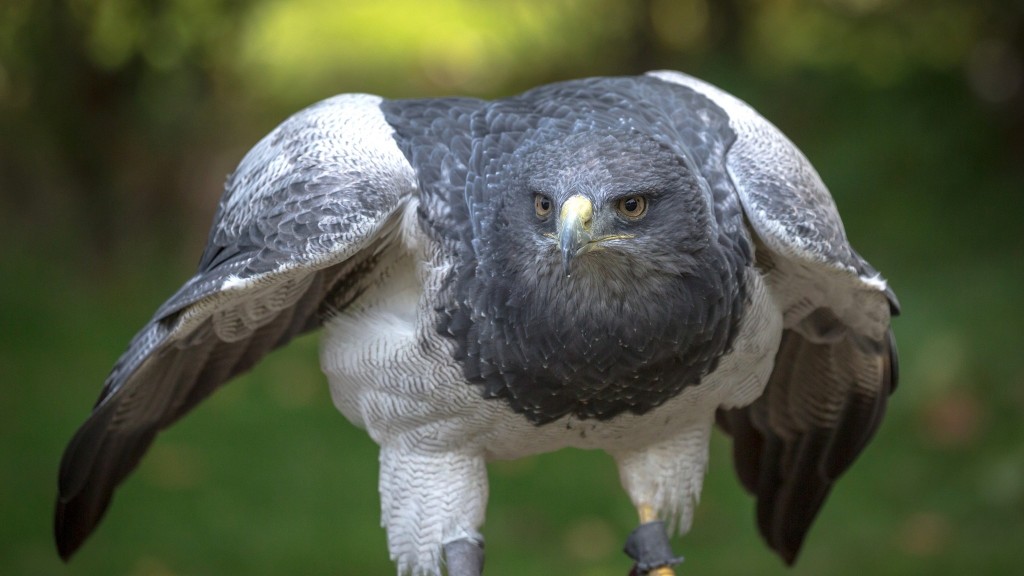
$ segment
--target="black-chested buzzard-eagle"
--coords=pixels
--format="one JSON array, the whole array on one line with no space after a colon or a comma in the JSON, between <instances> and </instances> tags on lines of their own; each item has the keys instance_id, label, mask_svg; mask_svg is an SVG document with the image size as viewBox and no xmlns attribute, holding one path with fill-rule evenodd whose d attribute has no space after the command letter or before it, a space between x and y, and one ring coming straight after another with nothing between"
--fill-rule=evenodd
<instances>
[{"instance_id":1,"label":"black-chested buzzard-eagle","mask_svg":"<svg viewBox=\"0 0 1024 576\"><path fill-rule=\"evenodd\" d=\"M733 439L735 464L743 485L757 497L757 521L765 540L790 563L827 494L875 432L897 379L897 357L889 322L897 303L883 278L848 244L835 204L809 161L775 127L742 102L701 80L671 71L635 77L593 78L547 85L501 101L460 98L397 100L353 93L327 99L287 119L249 152L227 183L199 269L155 314L114 367L92 414L72 439L61 464L55 529L60 555L68 558L97 526L118 484L134 469L159 430L173 423L218 387L300 333L323 327L321 362L337 409L379 443L382 516L391 555L403 575L480 574L488 462L570 447L603 449L616 460L623 486L642 517L626 545L639 573L670 574L678 559L667 546L667 531L688 531L708 459L709 434L716 420Z\"/></svg>"}]
</instances>

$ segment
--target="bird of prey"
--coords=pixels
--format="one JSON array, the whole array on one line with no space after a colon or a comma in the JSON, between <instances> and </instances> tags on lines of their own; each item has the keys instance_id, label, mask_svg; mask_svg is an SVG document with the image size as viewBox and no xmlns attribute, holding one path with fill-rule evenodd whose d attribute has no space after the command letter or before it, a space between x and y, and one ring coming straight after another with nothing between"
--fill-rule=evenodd
<instances>
[{"instance_id":1,"label":"bird of prey","mask_svg":"<svg viewBox=\"0 0 1024 576\"><path fill-rule=\"evenodd\" d=\"M781 132L746 104L708 83L677 72L659 71L640 76L591 78L545 85L500 101L459 98L394 100L363 94L336 95L293 115L256 144L229 178L198 271L157 310L116 363L89 418L74 435L62 459L54 527L59 554L68 559L100 522L115 489L137 465L155 436L223 384L299 334L322 327L321 363L336 408L379 443L381 512L390 554L400 574L474 576L481 574L488 463L571 447L604 450L616 460L623 488L640 515L625 543L636 573L667 575L680 560L669 547L669 534L688 532L708 460L709 436L716 422L732 437L735 466L743 486L757 497L757 522L766 543L791 564L828 492L874 434L897 379L897 356L889 321L899 308L885 280L849 245L833 199L807 159Z\"/></svg>"}]
</instances>

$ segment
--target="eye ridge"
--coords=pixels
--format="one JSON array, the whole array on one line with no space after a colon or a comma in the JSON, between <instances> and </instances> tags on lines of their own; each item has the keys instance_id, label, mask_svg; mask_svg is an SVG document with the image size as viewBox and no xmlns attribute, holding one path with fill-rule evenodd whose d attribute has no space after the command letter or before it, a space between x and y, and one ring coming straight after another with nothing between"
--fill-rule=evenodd
<instances>
[{"instance_id":1,"label":"eye ridge","mask_svg":"<svg viewBox=\"0 0 1024 576\"><path fill-rule=\"evenodd\" d=\"M535 211L538 218L545 218L552 212L553 204L549 197L540 193L536 193L534 197Z\"/></svg>"},{"instance_id":2,"label":"eye ridge","mask_svg":"<svg viewBox=\"0 0 1024 576\"><path fill-rule=\"evenodd\" d=\"M616 208L618 212L627 218L632 219L639 219L645 215L649 204L648 200L644 195L635 194L618 199L616 203Z\"/></svg>"}]
</instances>

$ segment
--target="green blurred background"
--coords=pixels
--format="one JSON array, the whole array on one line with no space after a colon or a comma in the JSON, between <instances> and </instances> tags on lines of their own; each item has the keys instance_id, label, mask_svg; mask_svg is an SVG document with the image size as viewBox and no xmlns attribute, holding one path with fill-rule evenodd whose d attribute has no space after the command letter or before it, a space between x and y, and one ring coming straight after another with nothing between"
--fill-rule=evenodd
<instances>
[{"instance_id":1,"label":"green blurred background","mask_svg":"<svg viewBox=\"0 0 1024 576\"><path fill-rule=\"evenodd\" d=\"M902 382L878 437L834 491L793 570L789 571L761 544L753 523L753 504L732 473L727 438L716 436L704 495L692 533L676 545L687 558L681 574L1012 574L1024 563L1024 339L1022 333L1024 278L1024 2L989 0L447 0L443 1L5 0L0 5L0 571L3 575L393 574L378 517L375 445L334 411L318 367L315 336L303 338L221 392L158 440L139 469L122 487L103 525L69 565L59 563L49 536L57 467L64 444L88 413L110 366L153 309L192 273L226 175L255 141L296 109L335 93L365 91L396 98L455 94L496 97L558 79L672 67L703 77L746 100L784 130L811 158L838 201L853 243L891 280L905 311L895 324L902 355ZM531 574L624 575L630 564L619 550L635 519L609 458L599 453L568 451L491 467L487 573L492 576Z\"/></svg>"}]
</instances>

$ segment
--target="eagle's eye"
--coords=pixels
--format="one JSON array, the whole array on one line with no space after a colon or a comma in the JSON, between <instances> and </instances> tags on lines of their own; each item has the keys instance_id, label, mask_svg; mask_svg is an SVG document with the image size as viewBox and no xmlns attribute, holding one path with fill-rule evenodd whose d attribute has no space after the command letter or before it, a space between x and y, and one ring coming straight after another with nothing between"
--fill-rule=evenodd
<instances>
[{"instance_id":1,"label":"eagle's eye","mask_svg":"<svg viewBox=\"0 0 1024 576\"><path fill-rule=\"evenodd\" d=\"M542 194L535 194L535 211L538 218L545 218L552 212L552 201L546 196Z\"/></svg>"},{"instance_id":2,"label":"eagle's eye","mask_svg":"<svg viewBox=\"0 0 1024 576\"><path fill-rule=\"evenodd\" d=\"M616 208L620 214L631 219L638 219L644 216L647 209L647 199L639 195L633 195L620 199L616 204Z\"/></svg>"}]
</instances>

